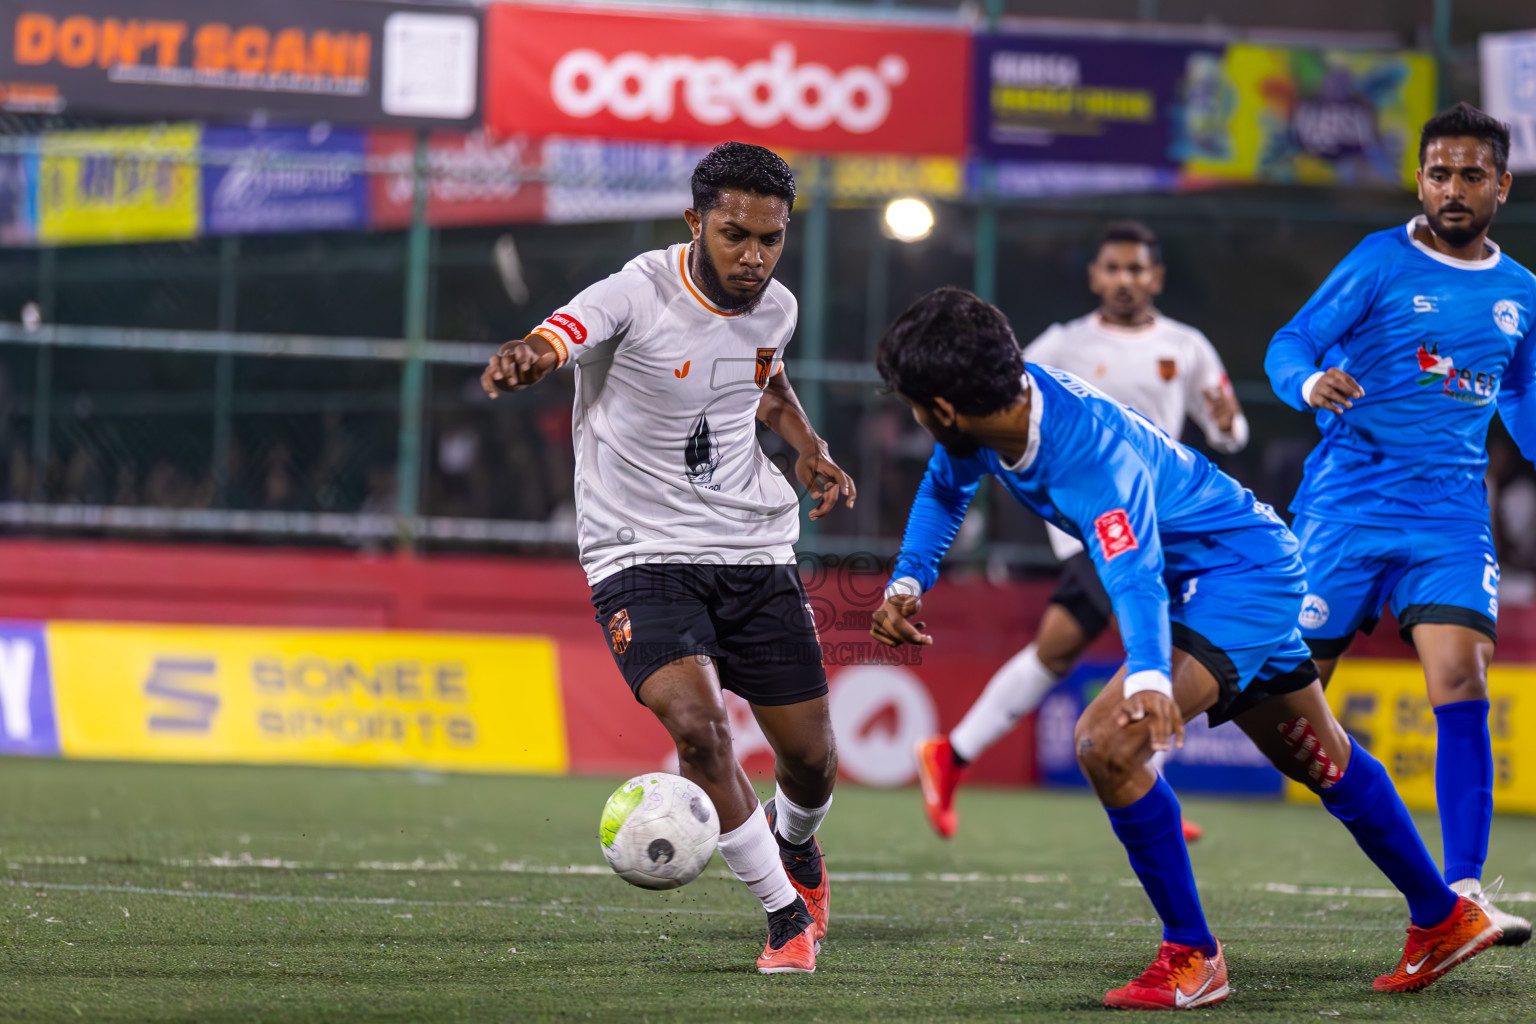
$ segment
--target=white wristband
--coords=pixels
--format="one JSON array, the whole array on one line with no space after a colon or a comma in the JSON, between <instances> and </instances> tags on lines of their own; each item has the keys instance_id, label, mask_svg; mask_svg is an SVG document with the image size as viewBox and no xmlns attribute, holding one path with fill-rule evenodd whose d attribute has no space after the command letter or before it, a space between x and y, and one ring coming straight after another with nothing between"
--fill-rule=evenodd
<instances>
[{"instance_id":1,"label":"white wristband","mask_svg":"<svg viewBox=\"0 0 1536 1024\"><path fill-rule=\"evenodd\" d=\"M1126 697L1142 691L1155 691L1171 699L1173 695L1171 680L1165 673L1157 670L1143 670L1128 675L1123 684L1123 690Z\"/></svg>"},{"instance_id":2,"label":"white wristband","mask_svg":"<svg viewBox=\"0 0 1536 1024\"><path fill-rule=\"evenodd\" d=\"M884 595L886 599L902 595L920 598L923 592L920 582L916 578L905 576L894 580L887 587Z\"/></svg>"},{"instance_id":3,"label":"white wristband","mask_svg":"<svg viewBox=\"0 0 1536 1024\"><path fill-rule=\"evenodd\" d=\"M1301 392L1304 404L1309 407L1312 407L1311 398L1311 393L1317 382L1321 380L1325 374L1325 371L1318 371L1307 378L1302 385Z\"/></svg>"}]
</instances>

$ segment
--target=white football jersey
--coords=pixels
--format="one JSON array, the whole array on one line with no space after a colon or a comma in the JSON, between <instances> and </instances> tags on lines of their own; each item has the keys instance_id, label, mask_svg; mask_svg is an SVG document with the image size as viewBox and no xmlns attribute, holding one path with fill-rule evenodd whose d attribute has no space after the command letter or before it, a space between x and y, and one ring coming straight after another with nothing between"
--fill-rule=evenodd
<instances>
[{"instance_id":1,"label":"white football jersey","mask_svg":"<svg viewBox=\"0 0 1536 1024\"><path fill-rule=\"evenodd\" d=\"M1225 369L1211 342L1198 329L1155 313L1152 323L1132 329L1107 323L1095 312L1063 324L1053 324L1023 350L1026 361L1059 367L1079 376L1113 398L1137 410L1175 439L1181 435L1186 417L1193 419L1201 428L1208 444L1219 452L1236 452L1248 442L1249 426L1240 413L1227 433L1220 430L1210 410L1204 393L1213 388L1231 388ZM1060 560L1082 551L1082 543L1047 524L1052 549Z\"/></svg>"},{"instance_id":2,"label":"white football jersey","mask_svg":"<svg viewBox=\"0 0 1536 1024\"><path fill-rule=\"evenodd\" d=\"M562 363L575 362L576 390L572 419L579 554L590 585L629 566L669 561L702 564L793 564L800 512L794 490L756 442L756 415L765 385L781 369L784 349L796 326L797 302L787 288L773 280L757 307L749 313L727 313L708 300L690 279L685 264L687 244L638 255L615 274L587 288L534 329L554 347Z\"/></svg>"}]
</instances>

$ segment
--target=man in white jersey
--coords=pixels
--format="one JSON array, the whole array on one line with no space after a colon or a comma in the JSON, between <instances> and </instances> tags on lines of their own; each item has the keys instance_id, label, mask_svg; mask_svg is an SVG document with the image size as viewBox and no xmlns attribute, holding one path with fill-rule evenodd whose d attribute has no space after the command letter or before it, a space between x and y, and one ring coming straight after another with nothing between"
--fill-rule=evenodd
<instances>
[{"instance_id":1,"label":"man in white jersey","mask_svg":"<svg viewBox=\"0 0 1536 1024\"><path fill-rule=\"evenodd\" d=\"M579 547L599 625L635 698L652 710L676 741L680 773L706 790L720 816L719 853L768 913L769 938L756 966L762 973L810 973L827 923L830 887L815 832L829 808L837 767L821 650L792 547L798 538L798 500L755 440L759 421L796 447L798 478L817 502L809 516L820 519L844 496L852 508L856 490L811 426L783 371L783 352L796 326L797 304L787 288L773 280L795 195L793 175L782 159L765 148L732 142L715 147L697 166L692 178L693 208L684 213L694 241L641 255L552 314L525 338L503 345L481 378L489 396L532 385L558 366L575 363L574 440ZM745 698L775 753L776 797L763 809L734 754L722 686Z\"/></svg>"},{"instance_id":2,"label":"man in white jersey","mask_svg":"<svg viewBox=\"0 0 1536 1024\"><path fill-rule=\"evenodd\" d=\"M1197 329L1161 315L1153 304L1163 288L1165 272L1156 235L1142 223L1126 221L1108 225L1089 271L1090 289L1102 300L1098 310L1068 323L1052 325L1023 351L1026 361L1065 369L1140 412L1173 438L1179 438L1187 415L1200 426L1209 445L1220 452L1236 452L1245 446L1250 432L1220 359L1210 341ZM1110 601L1081 542L1046 524L1051 545L1062 566L1060 580L1039 625L1036 639L998 670L961 722L950 733L921 740L916 748L925 809L932 826L944 839L952 836L959 822L953 801L964 767L1005 736L1074 665L1091 643L1115 622ZM1199 827L1185 822L1186 839L1198 839Z\"/></svg>"}]
</instances>

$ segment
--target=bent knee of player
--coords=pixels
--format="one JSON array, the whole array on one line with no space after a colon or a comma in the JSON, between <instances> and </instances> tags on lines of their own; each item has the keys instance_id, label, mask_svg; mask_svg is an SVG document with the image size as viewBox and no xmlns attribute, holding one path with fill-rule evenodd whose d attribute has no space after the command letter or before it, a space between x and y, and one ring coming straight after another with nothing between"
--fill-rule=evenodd
<instances>
[{"instance_id":1,"label":"bent knee of player","mask_svg":"<svg viewBox=\"0 0 1536 1024\"><path fill-rule=\"evenodd\" d=\"M674 739L680 762L702 769L707 775L711 767L733 760L732 738L728 718L723 707L703 707L676 713L666 724Z\"/></svg>"},{"instance_id":2,"label":"bent knee of player","mask_svg":"<svg viewBox=\"0 0 1536 1024\"><path fill-rule=\"evenodd\" d=\"M1077 759L1081 768L1089 778L1100 783L1114 781L1128 777L1146 763L1150 757L1150 749L1146 741L1145 726L1118 727L1107 715L1090 720L1086 714L1079 722L1074 736Z\"/></svg>"},{"instance_id":3,"label":"bent knee of player","mask_svg":"<svg viewBox=\"0 0 1536 1024\"><path fill-rule=\"evenodd\" d=\"M1329 789L1341 779L1348 764L1351 751L1351 742L1340 724L1330 715L1318 721L1304 714L1279 723L1276 727L1285 751L1284 755L1272 758L1273 763L1284 774L1317 793Z\"/></svg>"},{"instance_id":4,"label":"bent knee of player","mask_svg":"<svg viewBox=\"0 0 1536 1024\"><path fill-rule=\"evenodd\" d=\"M1432 705L1438 707L1444 705L1466 701L1489 700L1486 674L1479 665L1465 665L1429 673L1427 679L1429 699Z\"/></svg>"}]
</instances>

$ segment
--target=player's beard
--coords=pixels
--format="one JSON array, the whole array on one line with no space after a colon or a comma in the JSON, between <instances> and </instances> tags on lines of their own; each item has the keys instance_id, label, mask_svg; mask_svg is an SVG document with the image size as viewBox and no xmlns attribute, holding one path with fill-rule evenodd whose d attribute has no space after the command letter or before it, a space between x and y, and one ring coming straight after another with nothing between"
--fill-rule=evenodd
<instances>
[{"instance_id":1,"label":"player's beard","mask_svg":"<svg viewBox=\"0 0 1536 1024\"><path fill-rule=\"evenodd\" d=\"M930 429L936 441L943 446L948 454L957 459L964 459L975 455L981 447L961 431L953 427L944 427L935 423Z\"/></svg>"},{"instance_id":2,"label":"player's beard","mask_svg":"<svg viewBox=\"0 0 1536 1024\"><path fill-rule=\"evenodd\" d=\"M767 275L758 291L752 296L745 298L731 294L726 290L723 280L709 254L707 245L700 241L693 244L695 278L711 302L722 309L742 315L750 314L757 308L766 293L772 274Z\"/></svg>"},{"instance_id":3,"label":"player's beard","mask_svg":"<svg viewBox=\"0 0 1536 1024\"><path fill-rule=\"evenodd\" d=\"M1466 247L1489 229L1494 213L1490 210L1486 216L1477 216L1473 208L1464 204L1455 204L1456 208L1455 212L1468 212L1474 215L1464 223L1459 225L1445 224L1443 215L1451 204L1447 204L1433 212L1426 210L1426 218L1433 233L1443 241L1454 248Z\"/></svg>"}]
</instances>

